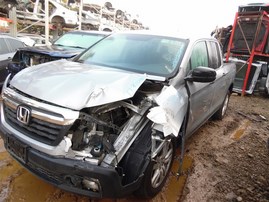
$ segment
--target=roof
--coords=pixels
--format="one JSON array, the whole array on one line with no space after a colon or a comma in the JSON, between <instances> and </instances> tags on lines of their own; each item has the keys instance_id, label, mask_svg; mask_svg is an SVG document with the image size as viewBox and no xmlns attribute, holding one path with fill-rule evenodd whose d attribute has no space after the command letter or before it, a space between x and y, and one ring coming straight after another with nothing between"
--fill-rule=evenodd
<instances>
[{"instance_id":1,"label":"roof","mask_svg":"<svg viewBox=\"0 0 269 202\"><path fill-rule=\"evenodd\" d=\"M124 33L137 34L141 34L157 36L164 36L176 38L188 40L193 41L195 41L199 39L202 39L217 40L213 37L207 36L191 33L187 35L188 34L182 34L179 32L174 32L158 31L158 32L150 30L130 30L126 31L120 31L115 33Z\"/></svg>"},{"instance_id":2,"label":"roof","mask_svg":"<svg viewBox=\"0 0 269 202\"><path fill-rule=\"evenodd\" d=\"M4 33L0 33L0 38L9 38L14 39L20 41L20 40L16 38Z\"/></svg>"},{"instance_id":3,"label":"roof","mask_svg":"<svg viewBox=\"0 0 269 202\"><path fill-rule=\"evenodd\" d=\"M245 5L241 5L238 7L238 11L241 12L252 12L257 11L255 12L266 11L268 14L269 10L269 3L250 3Z\"/></svg>"}]
</instances>

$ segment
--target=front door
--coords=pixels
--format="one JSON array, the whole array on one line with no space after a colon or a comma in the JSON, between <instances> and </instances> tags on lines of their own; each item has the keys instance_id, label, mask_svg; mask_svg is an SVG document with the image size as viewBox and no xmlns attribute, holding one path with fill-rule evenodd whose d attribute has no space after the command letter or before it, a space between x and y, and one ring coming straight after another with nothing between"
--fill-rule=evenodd
<instances>
[{"instance_id":1,"label":"front door","mask_svg":"<svg viewBox=\"0 0 269 202\"><path fill-rule=\"evenodd\" d=\"M214 91L213 85L210 83L187 82L190 92L190 111L187 129L187 134L189 135L194 132L197 128L207 120L210 114L210 110ZM191 71L192 70L200 66L205 67L209 67L209 59L208 54L207 45L205 41L199 41L194 45L188 65Z\"/></svg>"}]
</instances>

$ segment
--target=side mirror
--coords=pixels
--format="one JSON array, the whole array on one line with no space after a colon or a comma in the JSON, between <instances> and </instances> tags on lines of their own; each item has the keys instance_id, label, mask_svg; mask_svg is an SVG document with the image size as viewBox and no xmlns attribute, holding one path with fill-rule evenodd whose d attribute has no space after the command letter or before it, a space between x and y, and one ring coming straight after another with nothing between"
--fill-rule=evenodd
<instances>
[{"instance_id":1,"label":"side mirror","mask_svg":"<svg viewBox=\"0 0 269 202\"><path fill-rule=\"evenodd\" d=\"M206 67L198 67L196 68L190 72L190 73L186 78L185 76L185 81L196 82L206 83L213 82L216 78L216 71L213 69Z\"/></svg>"}]
</instances>

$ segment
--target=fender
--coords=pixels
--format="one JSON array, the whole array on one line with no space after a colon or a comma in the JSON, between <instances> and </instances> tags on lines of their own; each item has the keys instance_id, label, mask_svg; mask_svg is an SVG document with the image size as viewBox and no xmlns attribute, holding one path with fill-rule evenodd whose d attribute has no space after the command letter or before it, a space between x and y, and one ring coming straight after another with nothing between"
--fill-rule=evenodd
<instances>
[{"instance_id":1,"label":"fender","mask_svg":"<svg viewBox=\"0 0 269 202\"><path fill-rule=\"evenodd\" d=\"M187 111L188 102L188 98L187 93L185 88L180 88L182 89L176 90L172 85L164 88L160 95L155 98L155 101L158 106L151 108L150 111L147 116L150 120L154 122L154 128L163 132L165 137L172 134L176 137L178 136L181 127L186 113Z\"/></svg>"}]
</instances>

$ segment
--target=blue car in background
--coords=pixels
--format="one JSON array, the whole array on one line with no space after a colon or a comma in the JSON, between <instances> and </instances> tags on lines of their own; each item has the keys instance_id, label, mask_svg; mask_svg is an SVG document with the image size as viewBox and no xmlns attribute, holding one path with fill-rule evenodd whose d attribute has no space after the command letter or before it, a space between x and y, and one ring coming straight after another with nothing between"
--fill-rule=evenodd
<instances>
[{"instance_id":1,"label":"blue car in background","mask_svg":"<svg viewBox=\"0 0 269 202\"><path fill-rule=\"evenodd\" d=\"M59 38L50 45L48 46L40 46L28 47L20 48L16 53L13 58L11 63L9 63L8 67L8 71L14 76L18 72L26 67L35 65L51 61L62 59L67 59L72 58L99 41L110 34L110 32L90 31L71 31L66 33Z\"/></svg>"}]
</instances>

